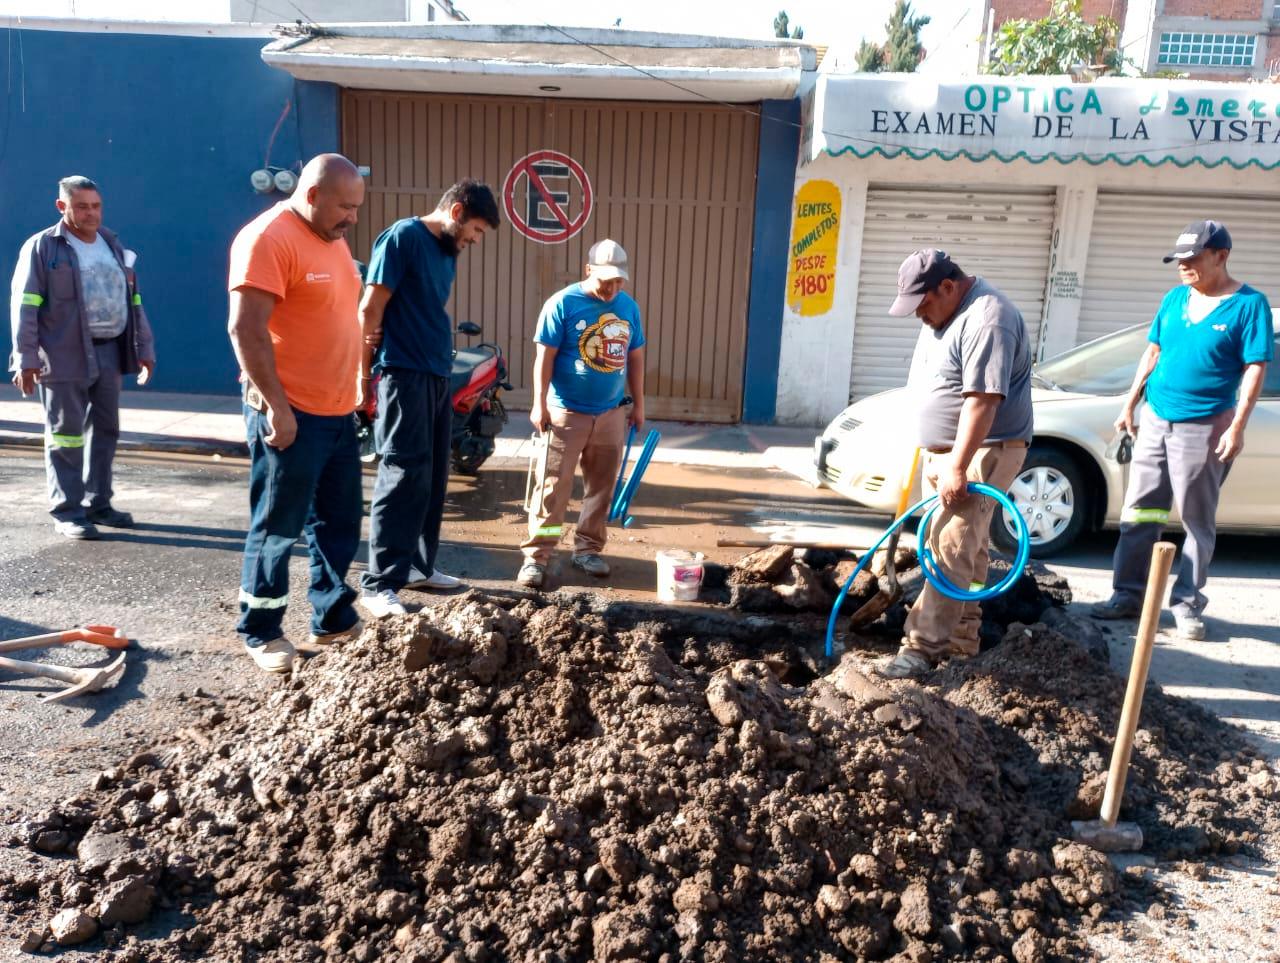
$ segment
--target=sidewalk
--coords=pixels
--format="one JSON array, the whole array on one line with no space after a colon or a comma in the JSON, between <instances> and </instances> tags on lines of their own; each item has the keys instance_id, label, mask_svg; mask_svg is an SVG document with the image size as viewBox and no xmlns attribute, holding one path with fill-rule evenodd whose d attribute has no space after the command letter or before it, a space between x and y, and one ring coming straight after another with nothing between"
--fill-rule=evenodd
<instances>
[{"instance_id":1,"label":"sidewalk","mask_svg":"<svg viewBox=\"0 0 1280 963\"><path fill-rule=\"evenodd\" d=\"M246 456L240 400L234 396L167 393L135 390L123 393L121 401L122 450L142 450L209 455ZM812 446L816 429L770 426L694 424L675 422L650 422L663 436L653 460L664 463L717 468L744 469L778 468L807 481L811 478ZM0 444L42 445L43 429L42 411L35 397L24 399L15 387L7 384L0 388ZM524 412L514 411L497 444L496 458L527 459L532 429Z\"/></svg>"}]
</instances>

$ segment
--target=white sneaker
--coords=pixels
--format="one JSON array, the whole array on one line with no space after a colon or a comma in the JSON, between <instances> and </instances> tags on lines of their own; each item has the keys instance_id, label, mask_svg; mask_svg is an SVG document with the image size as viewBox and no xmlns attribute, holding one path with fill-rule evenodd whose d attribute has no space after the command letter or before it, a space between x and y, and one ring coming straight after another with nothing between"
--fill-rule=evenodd
<instances>
[{"instance_id":1,"label":"white sneaker","mask_svg":"<svg viewBox=\"0 0 1280 963\"><path fill-rule=\"evenodd\" d=\"M320 634L312 633L310 637L310 642L315 645L332 645L350 639L358 637L364 629L364 623L358 619L350 628L336 632Z\"/></svg>"},{"instance_id":2,"label":"white sneaker","mask_svg":"<svg viewBox=\"0 0 1280 963\"><path fill-rule=\"evenodd\" d=\"M1187 640L1204 640L1206 633L1205 624L1199 616L1193 613L1184 613L1174 609L1173 614L1175 619L1177 636Z\"/></svg>"},{"instance_id":3,"label":"white sneaker","mask_svg":"<svg viewBox=\"0 0 1280 963\"><path fill-rule=\"evenodd\" d=\"M421 577L419 572L411 571L411 579L403 588L412 590L447 590L459 588L465 584L461 579L442 573L438 569L434 569L429 577Z\"/></svg>"},{"instance_id":4,"label":"white sneaker","mask_svg":"<svg viewBox=\"0 0 1280 963\"><path fill-rule=\"evenodd\" d=\"M375 618L381 618L391 615L407 615L407 610L394 590L385 589L375 594L361 594L359 601L363 608Z\"/></svg>"},{"instance_id":5,"label":"white sneaker","mask_svg":"<svg viewBox=\"0 0 1280 963\"><path fill-rule=\"evenodd\" d=\"M244 648L252 658L259 668L271 673L288 673L291 669L295 654L295 650L292 644L285 638L279 638L257 647L245 644Z\"/></svg>"}]
</instances>

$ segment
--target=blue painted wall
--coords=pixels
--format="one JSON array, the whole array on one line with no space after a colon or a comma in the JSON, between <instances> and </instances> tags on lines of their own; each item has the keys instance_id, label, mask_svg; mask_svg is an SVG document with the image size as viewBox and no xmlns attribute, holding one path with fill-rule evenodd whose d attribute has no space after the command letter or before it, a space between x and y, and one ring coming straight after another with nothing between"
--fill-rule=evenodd
<instances>
[{"instance_id":1,"label":"blue painted wall","mask_svg":"<svg viewBox=\"0 0 1280 963\"><path fill-rule=\"evenodd\" d=\"M800 134L800 100L767 101L762 104L748 314L747 344L744 377L743 422L759 424L772 422L776 414L777 389L788 258L787 250Z\"/></svg>"},{"instance_id":2,"label":"blue painted wall","mask_svg":"<svg viewBox=\"0 0 1280 963\"><path fill-rule=\"evenodd\" d=\"M104 197L104 220L137 255L140 285L157 340L156 390L234 394L237 369L225 332L227 305L225 289L228 247L238 228L283 195L256 195L248 183L249 174L264 164L267 144L287 102L291 105L271 147L271 164L285 168L339 145L339 95L333 85L298 82L259 59L268 38L216 38L63 32L9 28L0 55L6 59L7 81L0 89L5 102L0 111L0 263L6 289L22 240L59 219L54 206L58 178L76 172L98 181Z\"/></svg>"}]
</instances>

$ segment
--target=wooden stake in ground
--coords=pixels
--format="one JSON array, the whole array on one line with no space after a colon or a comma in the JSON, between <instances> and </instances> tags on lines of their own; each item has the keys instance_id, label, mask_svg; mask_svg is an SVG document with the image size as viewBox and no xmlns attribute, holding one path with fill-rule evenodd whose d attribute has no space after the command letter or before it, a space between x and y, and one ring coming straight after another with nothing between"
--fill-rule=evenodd
<instances>
[{"instance_id":1,"label":"wooden stake in ground","mask_svg":"<svg viewBox=\"0 0 1280 963\"><path fill-rule=\"evenodd\" d=\"M1073 832L1076 839L1104 852L1141 850L1143 839L1141 828L1135 823L1117 823L1151 659L1153 645L1175 549L1173 544L1161 541L1153 547L1149 576L1123 706L1099 819L1090 821L1072 821Z\"/></svg>"}]
</instances>

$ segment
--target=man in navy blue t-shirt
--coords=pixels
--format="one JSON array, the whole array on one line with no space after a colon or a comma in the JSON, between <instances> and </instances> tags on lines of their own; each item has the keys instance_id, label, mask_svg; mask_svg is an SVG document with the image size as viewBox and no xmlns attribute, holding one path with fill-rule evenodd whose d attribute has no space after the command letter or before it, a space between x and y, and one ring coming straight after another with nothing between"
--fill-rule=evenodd
<instances>
[{"instance_id":1,"label":"man in navy blue t-shirt","mask_svg":"<svg viewBox=\"0 0 1280 963\"><path fill-rule=\"evenodd\" d=\"M620 465L628 422L639 429L644 423L644 337L638 304L622 289L629 278L627 253L614 240L601 240L589 249L584 279L556 293L544 304L534 337L536 348L533 381L534 398L530 418L535 428L545 436L547 455L529 511L528 538L521 545L525 560L516 578L520 585L541 589L550 556L559 542L578 464L582 465L584 496L576 529L573 566L594 576L606 577L611 569L603 558L609 502ZM629 414L621 405L628 392L633 400Z\"/></svg>"},{"instance_id":2,"label":"man in navy blue t-shirt","mask_svg":"<svg viewBox=\"0 0 1280 963\"><path fill-rule=\"evenodd\" d=\"M1093 616L1106 619L1128 618L1140 614L1153 546L1168 522L1171 506L1177 505L1186 534L1177 577L1169 596L1179 636L1201 640L1206 632L1200 615L1207 602L1203 590L1216 539L1216 512L1220 490L1233 460L1242 450L1245 429L1260 393L1267 363L1272 360L1274 339L1272 312L1264 294L1231 278L1226 264L1233 244L1225 225L1209 220L1189 224L1164 262L1177 261L1181 285L1166 293L1151 326L1148 348L1141 360L1123 410L1115 425L1117 431L1135 435L1135 410L1145 391L1147 406L1141 417L1121 520L1121 535L1115 551L1112 598L1093 607Z\"/></svg>"},{"instance_id":3,"label":"man in navy blue t-shirt","mask_svg":"<svg viewBox=\"0 0 1280 963\"><path fill-rule=\"evenodd\" d=\"M406 613L397 593L403 588L449 589L462 583L435 568L449 470L452 414L450 383L453 354L453 329L446 307L455 280L457 255L499 224L498 208L489 186L467 179L452 186L429 215L399 220L382 232L373 245L360 312L364 343L358 404L366 399L373 371L379 373L375 440L380 460L371 507L368 569L362 579L361 605L375 617Z\"/></svg>"}]
</instances>

